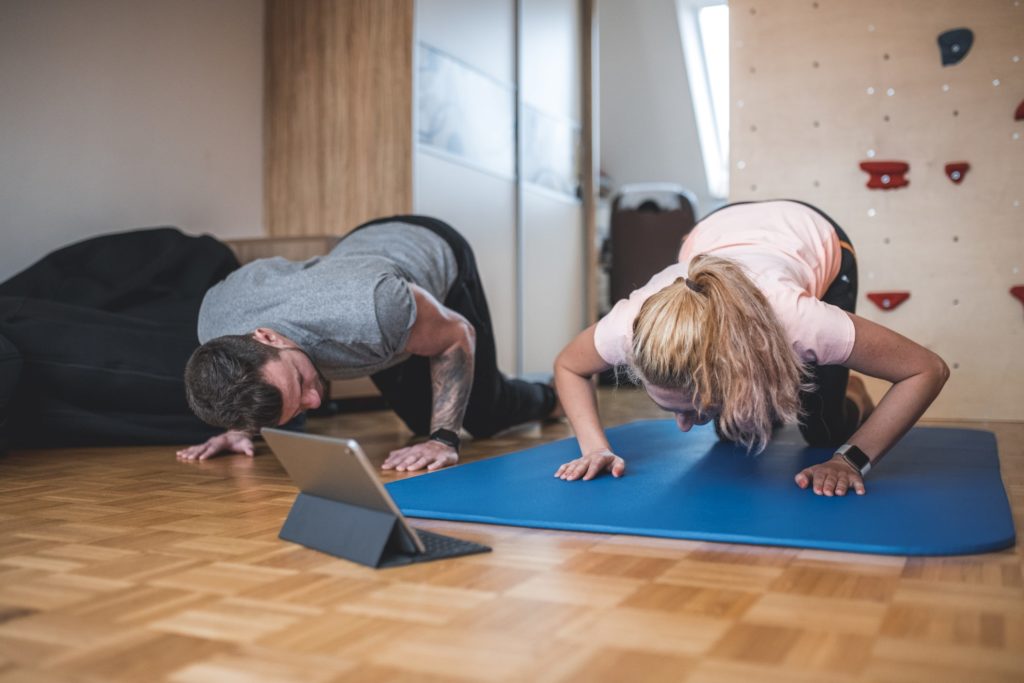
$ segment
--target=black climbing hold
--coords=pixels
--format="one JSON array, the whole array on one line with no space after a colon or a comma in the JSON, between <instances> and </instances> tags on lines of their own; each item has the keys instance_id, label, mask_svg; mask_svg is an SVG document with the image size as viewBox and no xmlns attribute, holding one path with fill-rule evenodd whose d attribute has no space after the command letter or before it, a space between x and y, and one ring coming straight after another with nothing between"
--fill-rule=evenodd
<instances>
[{"instance_id":1,"label":"black climbing hold","mask_svg":"<svg viewBox=\"0 0 1024 683\"><path fill-rule=\"evenodd\" d=\"M958 28L944 32L938 36L938 42L943 66L955 65L961 61L968 53L973 43L973 33L970 29L964 28Z\"/></svg>"}]
</instances>

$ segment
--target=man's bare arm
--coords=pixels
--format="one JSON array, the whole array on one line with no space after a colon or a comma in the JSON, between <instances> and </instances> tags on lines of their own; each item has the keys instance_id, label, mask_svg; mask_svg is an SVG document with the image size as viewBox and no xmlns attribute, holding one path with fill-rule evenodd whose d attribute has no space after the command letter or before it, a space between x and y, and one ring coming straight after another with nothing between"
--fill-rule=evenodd
<instances>
[{"instance_id":1,"label":"man's bare arm","mask_svg":"<svg viewBox=\"0 0 1024 683\"><path fill-rule=\"evenodd\" d=\"M432 408L431 431L445 429L457 432L461 428L468 402L473 380L473 355L476 337L470 333L444 350L439 354L430 358L430 363L432 386Z\"/></svg>"},{"instance_id":2,"label":"man's bare arm","mask_svg":"<svg viewBox=\"0 0 1024 683\"><path fill-rule=\"evenodd\" d=\"M410 284L416 306L416 318L404 351L429 358L432 386L432 407L431 430L444 429L456 432L461 428L472 386L475 354L475 330L463 316L445 307L421 287ZM384 469L415 470L423 468L434 469L457 462L457 451L434 440L392 452L383 465Z\"/></svg>"}]
</instances>

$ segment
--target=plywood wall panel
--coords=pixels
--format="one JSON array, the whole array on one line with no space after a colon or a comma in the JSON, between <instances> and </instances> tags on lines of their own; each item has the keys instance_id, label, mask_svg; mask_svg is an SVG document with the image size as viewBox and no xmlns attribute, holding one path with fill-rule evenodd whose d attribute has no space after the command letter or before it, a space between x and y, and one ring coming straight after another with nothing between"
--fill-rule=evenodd
<instances>
[{"instance_id":1,"label":"plywood wall panel","mask_svg":"<svg viewBox=\"0 0 1024 683\"><path fill-rule=\"evenodd\" d=\"M270 235L316 235L343 233L365 220L412 210L412 52L413 0L266 0L265 167L265 215Z\"/></svg>"},{"instance_id":2,"label":"plywood wall panel","mask_svg":"<svg viewBox=\"0 0 1024 683\"><path fill-rule=\"evenodd\" d=\"M1012 116L1024 92L1024 7L1012 0L986 0L969 3L939 0L901 2L822 0L731 1L731 197L732 201L786 197L807 200L833 216L850 234L859 254L860 286L859 313L936 350L954 368L950 382L927 415L932 417L1024 420L1024 313L1007 290L1024 282L1024 125ZM909 187L882 192L865 188L868 177L857 164L872 158L909 162ZM936 40L940 32L964 26L974 31L974 45L960 64L942 67ZM912 299L891 312L882 312L863 296L868 291L909 290ZM968 161L972 168L959 186L945 176L946 162Z\"/></svg>"}]
</instances>

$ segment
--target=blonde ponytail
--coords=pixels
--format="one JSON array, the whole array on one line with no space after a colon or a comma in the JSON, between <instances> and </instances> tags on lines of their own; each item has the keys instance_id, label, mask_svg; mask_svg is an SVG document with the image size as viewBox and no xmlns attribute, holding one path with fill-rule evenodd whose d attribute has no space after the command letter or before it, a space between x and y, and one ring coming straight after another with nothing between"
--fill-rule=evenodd
<instances>
[{"instance_id":1,"label":"blonde ponytail","mask_svg":"<svg viewBox=\"0 0 1024 683\"><path fill-rule=\"evenodd\" d=\"M764 295L735 262L703 254L691 260L688 278L682 278L646 299L634 321L631 373L644 383L689 393L698 412L719 408L719 428L725 437L759 453L763 450L776 423L794 423L800 416L799 391L810 388L805 383L806 369L802 366Z\"/></svg>"}]
</instances>

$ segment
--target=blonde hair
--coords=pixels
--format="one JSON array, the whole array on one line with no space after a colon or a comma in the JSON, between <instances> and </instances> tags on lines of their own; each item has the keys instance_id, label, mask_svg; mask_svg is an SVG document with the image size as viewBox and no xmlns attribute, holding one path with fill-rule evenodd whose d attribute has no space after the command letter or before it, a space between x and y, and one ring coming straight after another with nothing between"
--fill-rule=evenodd
<instances>
[{"instance_id":1,"label":"blonde hair","mask_svg":"<svg viewBox=\"0 0 1024 683\"><path fill-rule=\"evenodd\" d=\"M758 453L765 448L775 424L796 422L800 415L800 391L812 388L806 384L807 371L798 358L764 295L735 262L703 254L690 261L688 278L682 278L646 299L634 322L630 371L637 380L663 388L688 391L698 412L719 407L719 429L724 437Z\"/></svg>"}]
</instances>

